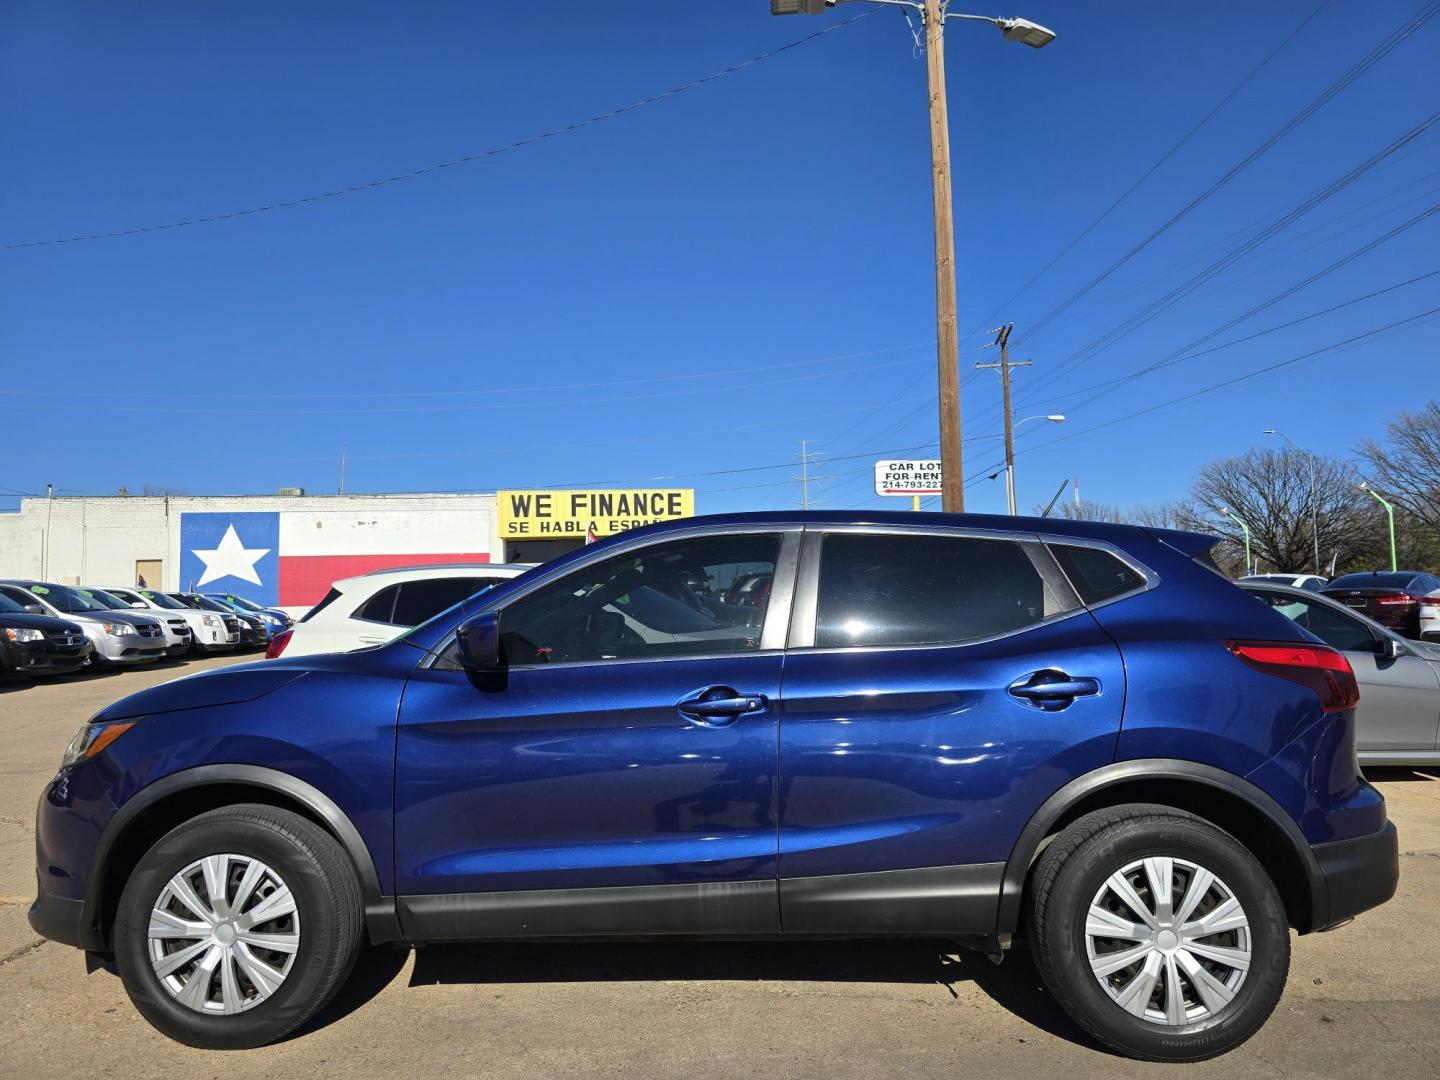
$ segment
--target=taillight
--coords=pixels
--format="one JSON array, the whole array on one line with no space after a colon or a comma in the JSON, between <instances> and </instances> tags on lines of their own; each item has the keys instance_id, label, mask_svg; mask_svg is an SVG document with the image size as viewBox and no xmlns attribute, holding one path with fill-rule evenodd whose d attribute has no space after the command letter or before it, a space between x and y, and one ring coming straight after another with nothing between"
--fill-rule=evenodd
<instances>
[{"instance_id":1,"label":"taillight","mask_svg":"<svg viewBox=\"0 0 1440 1080\"><path fill-rule=\"evenodd\" d=\"M1375 597L1376 602L1383 605L1393 605L1402 604L1407 605L1416 602L1420 598L1401 593L1403 594L1384 595Z\"/></svg>"},{"instance_id":2,"label":"taillight","mask_svg":"<svg viewBox=\"0 0 1440 1080\"><path fill-rule=\"evenodd\" d=\"M1440 597L1431 597L1427 596L1418 598L1419 604L1423 607L1429 607L1440 608Z\"/></svg>"},{"instance_id":3,"label":"taillight","mask_svg":"<svg viewBox=\"0 0 1440 1080\"><path fill-rule=\"evenodd\" d=\"M1323 711L1327 713L1355 708L1359 701L1359 688L1350 664L1342 653L1328 646L1297 643L1231 641L1226 643L1231 652L1253 669L1288 680L1312 689L1320 699Z\"/></svg>"},{"instance_id":4,"label":"taillight","mask_svg":"<svg viewBox=\"0 0 1440 1080\"><path fill-rule=\"evenodd\" d=\"M287 629L271 637L265 652L265 658L278 658L284 651L293 635L293 629Z\"/></svg>"}]
</instances>

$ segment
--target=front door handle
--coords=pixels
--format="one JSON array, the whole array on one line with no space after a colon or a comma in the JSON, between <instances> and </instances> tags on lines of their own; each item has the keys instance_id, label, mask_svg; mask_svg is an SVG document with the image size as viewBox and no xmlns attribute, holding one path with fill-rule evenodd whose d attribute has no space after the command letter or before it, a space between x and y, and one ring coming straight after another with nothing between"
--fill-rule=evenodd
<instances>
[{"instance_id":1,"label":"front door handle","mask_svg":"<svg viewBox=\"0 0 1440 1080\"><path fill-rule=\"evenodd\" d=\"M1007 689L1010 694L1038 708L1053 711L1068 707L1076 697L1100 694L1101 686L1099 679L1088 677L1073 677L1062 671L1049 669L1036 672L1017 681Z\"/></svg>"},{"instance_id":2,"label":"front door handle","mask_svg":"<svg viewBox=\"0 0 1440 1080\"><path fill-rule=\"evenodd\" d=\"M723 726L734 722L739 716L760 711L768 704L767 697L759 694L743 694L729 687L718 686L706 689L678 703L677 708L686 718L706 726Z\"/></svg>"}]
</instances>

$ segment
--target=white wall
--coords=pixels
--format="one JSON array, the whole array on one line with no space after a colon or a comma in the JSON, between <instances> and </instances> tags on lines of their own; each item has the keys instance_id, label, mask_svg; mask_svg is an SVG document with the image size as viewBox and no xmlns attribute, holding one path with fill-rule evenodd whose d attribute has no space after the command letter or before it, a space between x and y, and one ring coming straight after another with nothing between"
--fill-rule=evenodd
<instances>
[{"instance_id":1,"label":"white wall","mask_svg":"<svg viewBox=\"0 0 1440 1080\"><path fill-rule=\"evenodd\" d=\"M496 534L495 495L419 495L149 497L143 496L24 498L18 512L0 512L0 578L42 578L56 582L100 585L133 583L136 560L163 559L164 583L149 583L167 589L179 589L181 514L188 512L285 512L281 531L293 531L295 543L307 530L324 533L337 544L328 551L364 554L374 551L425 552L444 551L458 534L474 539L476 553L489 551L492 561L501 561L504 549ZM48 521L48 570L44 546Z\"/></svg>"}]
</instances>

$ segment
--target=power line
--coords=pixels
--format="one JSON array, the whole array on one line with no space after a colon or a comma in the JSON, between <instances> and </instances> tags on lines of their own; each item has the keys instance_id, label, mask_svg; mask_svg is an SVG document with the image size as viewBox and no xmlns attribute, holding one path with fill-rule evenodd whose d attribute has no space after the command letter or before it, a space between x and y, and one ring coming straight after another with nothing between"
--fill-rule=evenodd
<instances>
[{"instance_id":1,"label":"power line","mask_svg":"<svg viewBox=\"0 0 1440 1080\"><path fill-rule=\"evenodd\" d=\"M1238 260L1335 195L1351 185L1381 162L1409 143L1440 123L1440 111L1433 114L1351 170L1343 175L1188 279L1079 349L1031 388L1032 391L1055 383L1077 369L1104 349L1146 323L1234 265Z\"/></svg>"},{"instance_id":2,"label":"power line","mask_svg":"<svg viewBox=\"0 0 1440 1080\"><path fill-rule=\"evenodd\" d=\"M993 323L1023 294L1067 255L1101 224L1156 172L1164 165L1237 96L1328 6L1331 0L1322 1L1269 53L1207 113L1153 163L1107 208L1097 216L1039 270L997 308L995 312L984 321L986 325Z\"/></svg>"},{"instance_id":3,"label":"power line","mask_svg":"<svg viewBox=\"0 0 1440 1080\"><path fill-rule=\"evenodd\" d=\"M1430 0L1379 43L1363 58L1289 119L1284 124L1181 209L1086 284L1034 323L1026 339L1026 343L1051 322L1201 205L1333 99L1345 90L1396 47L1415 33L1440 11L1440 0Z\"/></svg>"},{"instance_id":4,"label":"power line","mask_svg":"<svg viewBox=\"0 0 1440 1080\"><path fill-rule=\"evenodd\" d=\"M0 244L0 250L14 250L116 238L212 223L292 208L378 188L464 165L516 150L556 137L573 133L646 106L680 95L810 43L873 14L872 10L860 13L791 42L678 86L573 123L492 148L380 178L346 186L329 191L239 210L165 223L152 224L125 229L44 240Z\"/></svg>"},{"instance_id":5,"label":"power line","mask_svg":"<svg viewBox=\"0 0 1440 1080\"><path fill-rule=\"evenodd\" d=\"M547 383L527 386L427 391L395 391L352 393L303 394L198 393L158 394L119 391L67 392L67 397L184 401L191 400L333 400L419 398L521 393L540 391L550 393L560 390L588 389L635 384L709 378L763 371L779 370L817 365L852 359L866 358L922 348L933 349L933 342L920 342L819 358L700 372L691 372L601 381L564 384ZM0 389L0 396L53 396L53 390L22 390Z\"/></svg>"}]
</instances>

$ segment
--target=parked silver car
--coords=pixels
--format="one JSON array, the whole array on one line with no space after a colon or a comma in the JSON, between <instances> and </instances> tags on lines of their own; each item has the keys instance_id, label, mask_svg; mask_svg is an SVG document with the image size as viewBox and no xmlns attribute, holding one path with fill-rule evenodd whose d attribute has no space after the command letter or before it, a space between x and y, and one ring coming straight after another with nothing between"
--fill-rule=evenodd
<instances>
[{"instance_id":1,"label":"parked silver car","mask_svg":"<svg viewBox=\"0 0 1440 1080\"><path fill-rule=\"evenodd\" d=\"M1327 644L1345 653L1360 686L1360 701L1357 711L1357 747L1361 765L1415 765L1440 763L1440 648L1407 639L1329 597L1289 587L1240 581L1241 588L1269 604Z\"/></svg>"}]
</instances>

